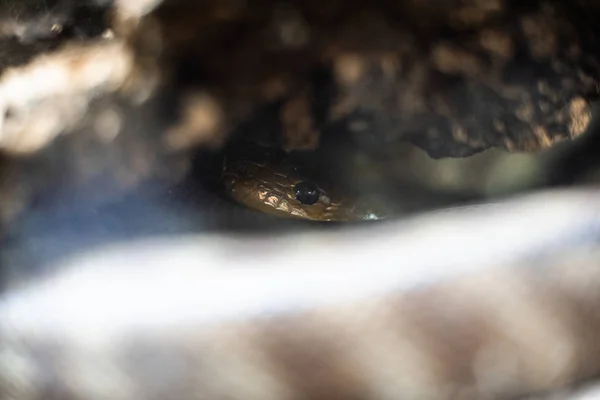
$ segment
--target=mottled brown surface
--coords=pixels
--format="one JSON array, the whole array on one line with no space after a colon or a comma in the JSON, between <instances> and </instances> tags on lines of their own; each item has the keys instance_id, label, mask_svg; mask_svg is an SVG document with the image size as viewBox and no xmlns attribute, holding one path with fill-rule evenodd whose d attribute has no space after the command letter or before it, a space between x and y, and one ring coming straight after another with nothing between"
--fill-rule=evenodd
<instances>
[{"instance_id":1,"label":"mottled brown surface","mask_svg":"<svg viewBox=\"0 0 600 400\"><path fill-rule=\"evenodd\" d=\"M27 204L44 192L44 187L61 187L69 176L66 190L90 192L96 180L105 180L109 193L120 193L150 179L166 177L171 184L189 171L191 152L201 146L220 147L233 131L241 136L275 129L285 149L312 149L329 137L368 145L378 169L398 181L393 161L404 156L393 147L405 139L417 144L434 157L463 157L494 145L512 151L534 152L583 133L590 121L588 100L596 94L598 75L597 45L598 7L587 3L541 0L522 5L506 1L457 1L331 2L304 1L248 3L138 0L117 2L111 19L99 24L108 2L97 1L91 31L78 36L79 14L68 7L20 13L29 5L11 2L2 16L9 21L14 11L25 17L0 37L0 65L9 66L0 77L0 92L6 92L0 105L0 150L8 154L0 169L22 171L32 164L22 190L0 176L3 197L14 199L0 205L5 221L19 209L10 203ZM35 83L32 72L42 66L74 79L50 89ZM94 157L54 157L52 153L71 153L70 148L84 146ZM258 113L275 110L275 121L261 122ZM53 35L49 21L60 22L65 29ZM32 44L22 35L34 24L43 30L31 32ZM35 171L59 171L39 180ZM341 146L329 148L334 165ZM71 49L86 48L74 62ZM114 159L98 169L96 160ZM121 170L127 170L127 184L122 185ZM377 155L386 152L386 161ZM85 3L81 9L94 9Z\"/></svg>"},{"instance_id":2,"label":"mottled brown surface","mask_svg":"<svg viewBox=\"0 0 600 400\"><path fill-rule=\"evenodd\" d=\"M289 2L284 6L275 2L265 2L244 6L239 3L201 4L167 3L154 14L164 33L166 59L180 75L178 80L193 80L218 99L230 119L223 130L248 117L251 111L276 101L281 101L281 120L285 145L289 148L315 147L320 133L336 122L343 121L353 134L374 137L380 147L399 139L410 139L435 157L460 157L495 145L514 151L534 151L549 147L553 142L581 135L590 121L590 112L586 101L597 92L599 65L595 54L597 10L563 2L541 1L519 6L505 1L475 2L446 1L433 3L407 0L386 3L358 2L347 4L340 2Z\"/></svg>"}]
</instances>

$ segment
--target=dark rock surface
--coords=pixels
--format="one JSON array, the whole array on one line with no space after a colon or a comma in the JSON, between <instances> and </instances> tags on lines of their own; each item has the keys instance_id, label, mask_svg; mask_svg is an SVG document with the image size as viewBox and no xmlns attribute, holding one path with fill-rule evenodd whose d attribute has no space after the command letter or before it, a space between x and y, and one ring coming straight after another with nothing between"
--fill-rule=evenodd
<instances>
[{"instance_id":1,"label":"dark rock surface","mask_svg":"<svg viewBox=\"0 0 600 400\"><path fill-rule=\"evenodd\" d=\"M428 1L406 0L391 2L315 2L307 1L242 3L238 2L166 3L154 13L162 30L167 63L179 80L187 85L192 81L214 98L227 118L222 127L226 132L262 105L279 103L285 145L289 148L315 147L320 135L334 124L343 123L352 134L382 147L393 141L407 139L417 144L434 157L463 157L495 145L513 151L537 151L563 139L575 137L584 131L590 120L588 100L596 95L600 66L596 53L598 9L586 5L545 0L522 3L503 1Z\"/></svg>"},{"instance_id":2,"label":"dark rock surface","mask_svg":"<svg viewBox=\"0 0 600 400\"><path fill-rule=\"evenodd\" d=\"M6 0L0 7L0 227L11 232L10 222L27 210L32 212L50 204L67 211L73 202L93 208L114 201L144 184L183 187L186 198L209 162L198 148L211 152L233 137L272 130L286 149L324 148L320 157L328 161L320 168L350 182L358 175L368 177L353 185L370 188L373 181L397 189L409 170L426 168L412 163L413 157L401 143L409 141L423 148L432 157L466 157L493 146L514 152L536 152L564 139L578 137L591 122L589 102L596 97L600 70L597 49L600 8L592 2L471 0L367 2L269 1L256 2L123 0L114 2L99 0L77 1ZM482 168L453 174L482 174ZM429 176L449 174L433 169Z\"/></svg>"}]
</instances>

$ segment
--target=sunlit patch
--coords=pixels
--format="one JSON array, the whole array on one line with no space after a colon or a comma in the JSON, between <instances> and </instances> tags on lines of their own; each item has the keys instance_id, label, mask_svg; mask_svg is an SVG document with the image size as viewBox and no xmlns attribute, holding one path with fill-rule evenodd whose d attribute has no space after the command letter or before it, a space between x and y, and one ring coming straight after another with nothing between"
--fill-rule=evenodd
<instances>
[{"instance_id":1,"label":"sunlit patch","mask_svg":"<svg viewBox=\"0 0 600 400\"><path fill-rule=\"evenodd\" d=\"M274 195L271 195L266 199L266 203L275 208L277 208L278 205L280 201L279 197Z\"/></svg>"},{"instance_id":2,"label":"sunlit patch","mask_svg":"<svg viewBox=\"0 0 600 400\"><path fill-rule=\"evenodd\" d=\"M367 220L379 220L380 218L375 213L371 212L365 214L364 219Z\"/></svg>"},{"instance_id":3,"label":"sunlit patch","mask_svg":"<svg viewBox=\"0 0 600 400\"><path fill-rule=\"evenodd\" d=\"M269 194L267 190L265 189L260 189L262 190L258 190L258 196L261 201L263 201L267 198Z\"/></svg>"},{"instance_id":4,"label":"sunlit patch","mask_svg":"<svg viewBox=\"0 0 600 400\"><path fill-rule=\"evenodd\" d=\"M291 215L304 218L308 218L308 214L304 210L297 208L292 208L291 212Z\"/></svg>"},{"instance_id":5,"label":"sunlit patch","mask_svg":"<svg viewBox=\"0 0 600 400\"><path fill-rule=\"evenodd\" d=\"M288 202L282 199L277 209L286 212L290 212L291 210L291 208Z\"/></svg>"},{"instance_id":6,"label":"sunlit patch","mask_svg":"<svg viewBox=\"0 0 600 400\"><path fill-rule=\"evenodd\" d=\"M332 213L336 212L340 208L339 204L329 204L325 209L325 211Z\"/></svg>"}]
</instances>

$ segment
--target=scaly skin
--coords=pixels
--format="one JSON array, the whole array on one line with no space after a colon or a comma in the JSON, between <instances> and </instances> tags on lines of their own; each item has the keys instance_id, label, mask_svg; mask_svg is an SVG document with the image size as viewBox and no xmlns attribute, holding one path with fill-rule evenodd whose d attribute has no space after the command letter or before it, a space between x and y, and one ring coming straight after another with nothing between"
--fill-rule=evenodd
<instances>
[{"instance_id":1,"label":"scaly skin","mask_svg":"<svg viewBox=\"0 0 600 400\"><path fill-rule=\"evenodd\" d=\"M224 161L222 178L228 195L243 205L262 212L280 217L295 218L317 221L353 221L382 219L386 216L384 212L377 210L367 202L335 188L327 182L309 178L281 152L269 147L249 145L242 150L232 151L227 154ZM318 200L315 204L309 205L304 204L297 200L293 186L304 181L310 181L316 184L319 189L320 195Z\"/></svg>"}]
</instances>

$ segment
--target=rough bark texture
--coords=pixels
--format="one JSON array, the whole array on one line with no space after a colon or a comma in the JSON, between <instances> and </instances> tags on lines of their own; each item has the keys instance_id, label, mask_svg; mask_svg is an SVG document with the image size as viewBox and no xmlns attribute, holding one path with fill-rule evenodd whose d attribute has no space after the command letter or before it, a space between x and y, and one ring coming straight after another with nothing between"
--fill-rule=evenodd
<instances>
[{"instance_id":1,"label":"rough bark texture","mask_svg":"<svg viewBox=\"0 0 600 400\"><path fill-rule=\"evenodd\" d=\"M364 136L382 146L400 139L409 139L435 157L463 157L494 145L515 151L536 151L562 139L576 137L584 131L590 119L587 100L597 92L597 82L600 70L597 56L596 9L566 2L541 1L524 4L505 1L426 1L407 0L388 2L292 2L259 2L242 7L238 2L205 2L200 5L165 4L154 15L162 28L166 58L181 81L193 80L215 100L228 120L221 122L226 132L262 105L279 102L284 144L289 148L311 147L319 142L313 138L340 121L355 135Z\"/></svg>"},{"instance_id":2,"label":"rough bark texture","mask_svg":"<svg viewBox=\"0 0 600 400\"><path fill-rule=\"evenodd\" d=\"M40 184L58 188L63 180L72 191L72 182L104 179L126 189L153 176L179 177L189 162L189 151L199 145L220 146L232 132L248 133L247 125L267 109L275 114L268 124L254 123L252 131L276 128L286 149L313 148L331 135L348 138L378 151L405 139L417 144L434 157L464 157L495 145L511 151L536 151L581 134L590 122L589 100L596 96L599 73L597 46L598 6L587 2L533 1L529 2L448 0L441 2L408 0L385 2L296 1L286 2L189 1L117 1L111 9L110 1L32 1L5 1L1 10L0 55L0 151L8 155L0 175L11 176L23 170L23 154L34 171L61 170L61 174L42 179L24 178L24 189L3 188L2 217L6 221L29 201L21 192L41 193ZM48 156L56 150L41 151L50 144L71 155L60 158ZM87 148L95 161L79 156L81 146ZM55 140L69 132L69 139Z\"/></svg>"},{"instance_id":3,"label":"rough bark texture","mask_svg":"<svg viewBox=\"0 0 600 400\"><path fill-rule=\"evenodd\" d=\"M521 151L535 151L549 146L556 141L583 133L590 120L588 100L596 95L599 65L596 53L598 9L593 5L545 0L524 4L498 0L481 2L449 0L433 4L414 0L387 2L354 2L351 6L340 2L237 2L165 2L140 24L114 17L118 39L133 42L140 63L151 64L159 54L165 84L195 85L196 97L184 101L182 116L188 133L205 141L216 135L226 135L264 106L279 105L285 145L289 148L315 147L319 134L341 121L354 134L368 137L381 145L400 139L409 139L435 157L462 157L492 146ZM17 3L4 6L13 23L4 23L4 47L10 49L18 40L22 48L3 60L3 65L19 65L29 59L31 41L68 36L95 36L102 32L102 20L88 8L63 2L43 13L34 13ZM86 12L97 17L90 29L76 18ZM23 150L4 139L0 144L7 152ZM5 113L11 114L10 104L4 104ZM119 58L107 54L107 59L119 62ZM28 17L22 22L15 18L21 15ZM18 135L32 135L27 129Z\"/></svg>"},{"instance_id":4,"label":"rough bark texture","mask_svg":"<svg viewBox=\"0 0 600 400\"><path fill-rule=\"evenodd\" d=\"M441 2L408 0L385 2L293 1L289 2L185 1L117 1L112 8L109 1L70 2L7 1L0 10L3 22L0 37L0 56L0 151L8 156L0 167L1 180L12 182L17 174L24 187L3 189L0 215L5 222L47 187L73 190L73 182L107 181L117 194L155 176L178 180L189 164L189 151L203 145L220 146L233 131L242 134L275 128L285 149L314 148L331 136L352 140L377 152L406 139L424 148L432 157L463 157L493 146L515 151L536 151L584 132L590 120L589 100L596 96L599 71L597 48L598 6L585 2L534 1L530 2L448 0ZM57 172L37 178L37 170ZM24 179L24 164L33 165ZM265 110L270 117L263 121Z\"/></svg>"}]
</instances>

